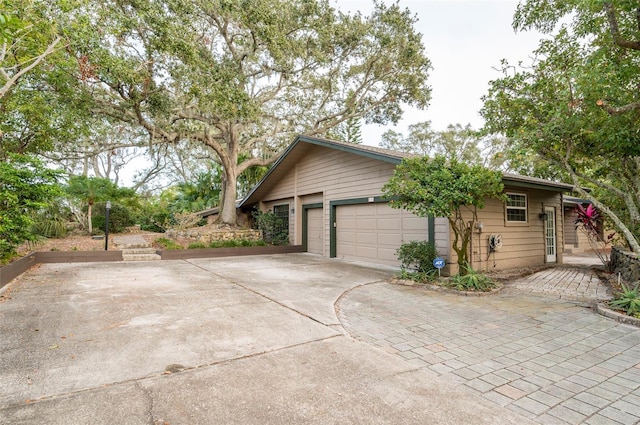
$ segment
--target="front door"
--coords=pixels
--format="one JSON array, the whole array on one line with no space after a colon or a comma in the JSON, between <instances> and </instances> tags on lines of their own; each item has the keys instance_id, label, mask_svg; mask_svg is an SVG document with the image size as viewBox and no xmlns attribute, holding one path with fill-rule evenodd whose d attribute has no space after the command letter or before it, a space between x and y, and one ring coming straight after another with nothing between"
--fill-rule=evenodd
<instances>
[{"instance_id":1,"label":"front door","mask_svg":"<svg viewBox=\"0 0 640 425\"><path fill-rule=\"evenodd\" d=\"M546 218L545 223L546 256L546 263L553 263L557 262L557 257L556 228L555 211L555 207L545 207Z\"/></svg>"}]
</instances>

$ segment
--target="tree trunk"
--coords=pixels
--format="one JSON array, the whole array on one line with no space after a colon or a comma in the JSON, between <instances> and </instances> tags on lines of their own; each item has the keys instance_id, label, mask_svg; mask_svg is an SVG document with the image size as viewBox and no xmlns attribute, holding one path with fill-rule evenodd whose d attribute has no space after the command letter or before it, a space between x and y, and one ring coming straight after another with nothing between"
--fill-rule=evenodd
<instances>
[{"instance_id":1,"label":"tree trunk","mask_svg":"<svg viewBox=\"0 0 640 425\"><path fill-rule=\"evenodd\" d=\"M90 235L92 234L92 205L94 204L90 203L88 204L87 215L88 226L87 228Z\"/></svg>"},{"instance_id":2,"label":"tree trunk","mask_svg":"<svg viewBox=\"0 0 640 425\"><path fill-rule=\"evenodd\" d=\"M221 204L218 222L223 224L236 225L237 221L236 205L237 179L235 175L235 169L233 170L225 170L225 177L223 180L223 188L221 196Z\"/></svg>"}]
</instances>

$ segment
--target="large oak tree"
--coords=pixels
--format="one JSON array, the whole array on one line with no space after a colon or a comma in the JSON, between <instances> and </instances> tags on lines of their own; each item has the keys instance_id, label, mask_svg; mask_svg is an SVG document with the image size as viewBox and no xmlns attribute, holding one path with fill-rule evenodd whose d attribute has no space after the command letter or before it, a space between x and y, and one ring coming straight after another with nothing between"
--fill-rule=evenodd
<instances>
[{"instance_id":1,"label":"large oak tree","mask_svg":"<svg viewBox=\"0 0 640 425\"><path fill-rule=\"evenodd\" d=\"M582 197L589 199L611 220L634 252L640 253L640 85L640 7L636 2L620 2L593 0L530 0L522 3L515 12L514 27L518 30L536 29L550 34L539 45L529 66L519 66L503 63L503 77L492 82L482 111L488 131L505 134L517 148L536 153L569 177Z\"/></svg>"},{"instance_id":2,"label":"large oak tree","mask_svg":"<svg viewBox=\"0 0 640 425\"><path fill-rule=\"evenodd\" d=\"M297 134L325 136L333 128L354 118L370 123L395 123L402 115L402 104L425 108L431 94L426 82L430 64L425 55L421 37L414 29L415 17L395 4L388 7L377 1L371 16L345 14L331 7L327 0L78 0L74 2L61 2L58 17L69 30L70 48L78 63L78 77L93 100L92 110L97 114L144 127L151 143L175 144L188 141L210 149L224 170L220 220L231 225L236 222L235 203L238 176L251 166L271 164Z\"/></svg>"}]
</instances>

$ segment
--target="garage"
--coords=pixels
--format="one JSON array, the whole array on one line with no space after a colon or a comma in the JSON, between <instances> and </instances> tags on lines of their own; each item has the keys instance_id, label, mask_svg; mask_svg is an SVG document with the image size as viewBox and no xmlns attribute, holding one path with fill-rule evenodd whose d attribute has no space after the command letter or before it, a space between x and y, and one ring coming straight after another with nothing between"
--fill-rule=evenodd
<instances>
[{"instance_id":1,"label":"garage","mask_svg":"<svg viewBox=\"0 0 640 425\"><path fill-rule=\"evenodd\" d=\"M307 252L322 255L324 254L324 237L323 214L323 209L320 208L307 209L307 231L306 235L307 239L306 242Z\"/></svg>"},{"instance_id":2,"label":"garage","mask_svg":"<svg viewBox=\"0 0 640 425\"><path fill-rule=\"evenodd\" d=\"M352 205L338 205L335 212L336 222L336 257L348 260L378 263L393 266L399 266L396 256L396 250L402 243L412 240L428 240L428 220L414 215L406 211L393 209L386 203L363 203Z\"/></svg>"}]
</instances>

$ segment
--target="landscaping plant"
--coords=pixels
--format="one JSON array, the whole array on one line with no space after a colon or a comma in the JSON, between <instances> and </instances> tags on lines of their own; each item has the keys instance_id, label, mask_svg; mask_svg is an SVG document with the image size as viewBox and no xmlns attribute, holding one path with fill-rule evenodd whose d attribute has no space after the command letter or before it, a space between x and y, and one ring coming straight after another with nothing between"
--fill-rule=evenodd
<instances>
[{"instance_id":1,"label":"landscaping plant","mask_svg":"<svg viewBox=\"0 0 640 425\"><path fill-rule=\"evenodd\" d=\"M438 255L434 244L427 241L411 241L402 244L396 251L396 255L401 264L401 278L420 282L432 280L437 274L437 270L433 265L433 261Z\"/></svg>"},{"instance_id":2,"label":"landscaping plant","mask_svg":"<svg viewBox=\"0 0 640 425\"><path fill-rule=\"evenodd\" d=\"M614 299L609 304L612 308L625 311L627 315L638 318L640 318L640 296L639 292L640 282L638 282L633 289L631 289L623 283L622 285L622 292L618 293Z\"/></svg>"},{"instance_id":3,"label":"landscaping plant","mask_svg":"<svg viewBox=\"0 0 640 425\"><path fill-rule=\"evenodd\" d=\"M464 272L457 275L452 278L448 286L451 286L460 291L471 291L488 292L496 286L494 282L487 276L476 271L470 266L467 263L464 267Z\"/></svg>"}]
</instances>

